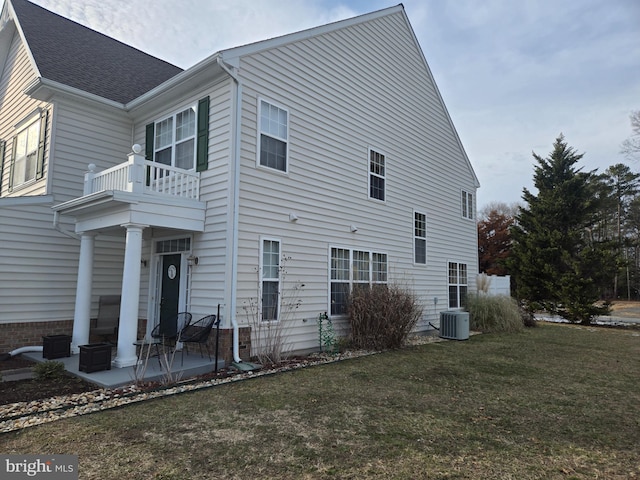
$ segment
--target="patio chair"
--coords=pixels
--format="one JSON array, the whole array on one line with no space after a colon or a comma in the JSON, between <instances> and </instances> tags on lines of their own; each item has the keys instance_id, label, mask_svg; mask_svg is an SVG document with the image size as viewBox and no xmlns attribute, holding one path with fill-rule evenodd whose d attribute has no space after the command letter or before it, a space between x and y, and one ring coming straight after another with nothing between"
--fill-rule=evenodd
<instances>
[{"instance_id":1,"label":"patio chair","mask_svg":"<svg viewBox=\"0 0 640 480\"><path fill-rule=\"evenodd\" d=\"M141 347L140 358L144 356L142 350L146 345L149 349L154 346L159 364L161 365L160 354L160 347L168 347L171 349L175 348L176 343L178 340L180 332L192 321L192 315L187 312L181 312L177 314L176 322L160 322L154 327L150 335L151 339L134 342L134 344Z\"/></svg>"},{"instance_id":2,"label":"patio chair","mask_svg":"<svg viewBox=\"0 0 640 480\"><path fill-rule=\"evenodd\" d=\"M110 337L116 336L118 331L121 296L119 295L105 295L99 297L99 303L98 316L95 323L91 329L90 333L102 337L104 341L110 343Z\"/></svg>"},{"instance_id":3,"label":"patio chair","mask_svg":"<svg viewBox=\"0 0 640 480\"><path fill-rule=\"evenodd\" d=\"M216 315L208 315L190 324L183 328L178 339L183 345L181 363L183 366L185 350L188 355L188 344L198 344L199 346L201 357L203 357L202 346L206 348L210 361L211 359L211 355L208 343L209 337L214 326L216 326L216 332L219 333L219 328L220 318ZM216 339L216 367L217 365L217 344L218 336Z\"/></svg>"}]
</instances>

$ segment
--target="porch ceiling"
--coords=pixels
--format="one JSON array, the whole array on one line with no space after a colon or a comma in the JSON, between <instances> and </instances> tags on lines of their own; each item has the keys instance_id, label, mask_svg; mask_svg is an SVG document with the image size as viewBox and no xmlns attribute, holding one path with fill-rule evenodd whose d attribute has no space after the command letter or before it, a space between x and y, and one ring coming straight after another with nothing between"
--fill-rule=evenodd
<instances>
[{"instance_id":1,"label":"porch ceiling","mask_svg":"<svg viewBox=\"0 0 640 480\"><path fill-rule=\"evenodd\" d=\"M75 229L77 233L103 230L131 223L156 227L176 229L190 231L204 231L204 223L206 206L204 202L165 195L140 194L117 190L99 192L74 199L52 207L54 211L61 215L73 216L76 222Z\"/></svg>"}]
</instances>

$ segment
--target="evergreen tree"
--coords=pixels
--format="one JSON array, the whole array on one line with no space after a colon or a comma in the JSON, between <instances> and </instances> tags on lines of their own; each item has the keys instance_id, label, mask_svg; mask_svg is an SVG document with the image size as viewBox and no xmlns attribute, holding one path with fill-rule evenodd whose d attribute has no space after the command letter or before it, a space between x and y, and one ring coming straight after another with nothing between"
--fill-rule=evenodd
<instances>
[{"instance_id":1,"label":"evergreen tree","mask_svg":"<svg viewBox=\"0 0 640 480\"><path fill-rule=\"evenodd\" d=\"M544 308L573 322L590 323L593 317L607 312L609 308L596 305L604 284L611 281L615 267L614 251L607 242L594 238L591 230L599 210L597 190L600 181L594 172L583 172L575 166L583 156L567 145L562 134L555 141L553 150L546 159L534 153L537 164L534 171L534 185L539 190L536 196L525 188L522 197L526 204L520 211L512 230L513 246L509 263L510 271L514 277L517 296L526 302L531 310Z\"/></svg>"}]
</instances>

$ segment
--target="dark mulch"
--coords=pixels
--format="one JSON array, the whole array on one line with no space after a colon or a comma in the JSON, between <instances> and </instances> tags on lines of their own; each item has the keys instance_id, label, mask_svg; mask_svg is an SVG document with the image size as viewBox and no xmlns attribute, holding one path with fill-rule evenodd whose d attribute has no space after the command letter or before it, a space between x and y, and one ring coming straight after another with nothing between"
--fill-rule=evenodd
<instances>
[{"instance_id":1,"label":"dark mulch","mask_svg":"<svg viewBox=\"0 0 640 480\"><path fill-rule=\"evenodd\" d=\"M64 395L96 390L98 387L74 376L65 373L63 379L30 379L11 381L0 381L0 405L18 402L26 402ZM35 362L25 359L19 355L6 360L0 360L0 374L5 373L11 370L33 367Z\"/></svg>"}]
</instances>

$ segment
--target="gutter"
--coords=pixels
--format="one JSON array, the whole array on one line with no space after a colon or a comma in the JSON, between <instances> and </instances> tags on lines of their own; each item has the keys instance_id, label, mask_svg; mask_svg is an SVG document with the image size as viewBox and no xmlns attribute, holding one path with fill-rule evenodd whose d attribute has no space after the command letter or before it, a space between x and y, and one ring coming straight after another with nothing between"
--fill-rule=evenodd
<instances>
[{"instance_id":1,"label":"gutter","mask_svg":"<svg viewBox=\"0 0 640 480\"><path fill-rule=\"evenodd\" d=\"M234 112L233 110L235 120L233 146L232 147L232 163L234 167L233 174L233 194L231 197L231 209L233 222L231 244L232 242L231 263L231 288L229 309L229 313L233 330L233 356L234 362L238 364L242 362L239 355L239 329L236 317L237 277L239 203L240 169L240 146L242 85L240 80L223 60L220 56L216 56L216 60L218 64L233 80L236 86Z\"/></svg>"},{"instance_id":2,"label":"gutter","mask_svg":"<svg viewBox=\"0 0 640 480\"><path fill-rule=\"evenodd\" d=\"M60 212L54 210L53 226L55 230L64 235L74 239L79 240L81 239L81 236L73 232L64 229L60 226L59 221Z\"/></svg>"}]
</instances>

